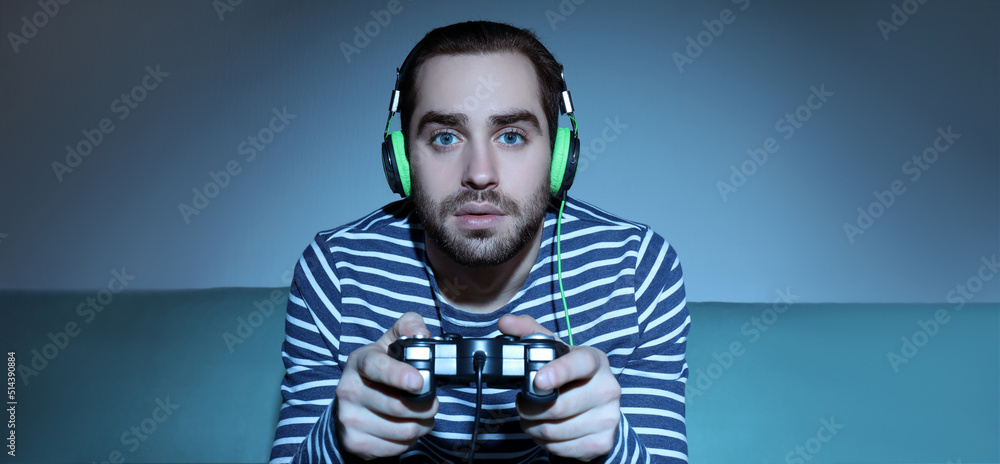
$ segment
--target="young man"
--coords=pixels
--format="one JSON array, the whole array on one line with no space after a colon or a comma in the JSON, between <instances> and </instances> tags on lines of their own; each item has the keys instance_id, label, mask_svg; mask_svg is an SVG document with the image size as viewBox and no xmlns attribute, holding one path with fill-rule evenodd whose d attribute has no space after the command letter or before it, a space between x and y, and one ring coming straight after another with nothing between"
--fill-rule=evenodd
<instances>
[{"instance_id":1,"label":"young man","mask_svg":"<svg viewBox=\"0 0 1000 464\"><path fill-rule=\"evenodd\" d=\"M601 462L686 462L684 389L688 373L684 355L689 322L680 264L672 247L645 225L624 221L581 201L567 199L559 222L558 181L550 178L563 85L560 66L531 32L498 23L470 22L435 29L416 45L400 71L401 119L406 158L391 170L408 172L413 184L401 189L408 197L342 227L319 233L298 262L290 292L282 356L288 370L281 388L283 400L271 462L353 462L385 457L392 462L462 462L468 459L474 428L479 429L474 456L478 462L538 462L569 460ZM554 334L574 344L568 353L544 365L533 382L541 390L560 389L554 404L536 405L517 399L518 390L484 388L482 420L475 424L476 388L442 385L433 401L419 403L401 399L400 391L418 392L424 381L415 368L390 357L386 348L401 336L439 336L446 333L488 338L504 335Z\"/></svg>"}]
</instances>

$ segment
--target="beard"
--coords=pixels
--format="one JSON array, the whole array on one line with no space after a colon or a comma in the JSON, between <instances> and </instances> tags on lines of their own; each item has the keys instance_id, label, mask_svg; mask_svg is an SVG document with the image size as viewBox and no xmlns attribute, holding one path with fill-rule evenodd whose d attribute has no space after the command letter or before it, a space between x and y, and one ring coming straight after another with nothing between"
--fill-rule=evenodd
<instances>
[{"instance_id":1,"label":"beard","mask_svg":"<svg viewBox=\"0 0 1000 464\"><path fill-rule=\"evenodd\" d=\"M423 225L426 235L452 260L466 267L487 267L505 263L512 259L530 243L543 222L550 195L548 182L544 183L523 202L519 202L495 190L480 190L464 189L449 196L440 202L430 200L415 177L413 183L413 198L417 214ZM447 223L461 207L470 202L487 203L503 211L512 222L512 231L499 231L492 228L470 230L448 230Z\"/></svg>"}]
</instances>

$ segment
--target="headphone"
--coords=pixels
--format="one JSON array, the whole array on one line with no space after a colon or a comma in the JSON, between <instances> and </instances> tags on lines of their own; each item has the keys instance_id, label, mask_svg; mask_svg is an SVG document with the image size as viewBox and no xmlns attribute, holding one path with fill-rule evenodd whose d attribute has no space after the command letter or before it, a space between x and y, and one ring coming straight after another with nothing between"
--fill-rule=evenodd
<instances>
[{"instance_id":1,"label":"headphone","mask_svg":"<svg viewBox=\"0 0 1000 464\"><path fill-rule=\"evenodd\" d=\"M560 112L571 118L573 129L558 127L553 149L550 173L550 194L554 197L561 198L555 236L557 251L558 281L570 346L574 345L569 313L562 281L561 252L561 220L568 189L573 185L578 163L580 146L577 123L573 114L574 109L570 92L567 88L564 75L560 72L561 95ZM389 131L392 119L397 111L400 99L400 77L409 67L413 50L396 71L396 80L391 97L388 116L382 144L382 158L385 177L392 191L405 198L412 194L412 185L408 159L405 153L405 142L402 131Z\"/></svg>"},{"instance_id":2,"label":"headphone","mask_svg":"<svg viewBox=\"0 0 1000 464\"><path fill-rule=\"evenodd\" d=\"M560 72L561 91L560 112L569 116L573 124L573 128L558 128L553 149L550 174L550 194L554 197L562 197L572 185L577 168L580 148L577 123L573 115L573 107L571 95L567 88L563 74ZM396 82L391 97L386 127L382 144L382 158L385 177L392 191L405 198L412 194L412 185L409 164L405 151L405 143L402 131L388 131L391 121L398 109L400 98L399 84L402 73L409 68L412 52L396 71Z\"/></svg>"}]
</instances>

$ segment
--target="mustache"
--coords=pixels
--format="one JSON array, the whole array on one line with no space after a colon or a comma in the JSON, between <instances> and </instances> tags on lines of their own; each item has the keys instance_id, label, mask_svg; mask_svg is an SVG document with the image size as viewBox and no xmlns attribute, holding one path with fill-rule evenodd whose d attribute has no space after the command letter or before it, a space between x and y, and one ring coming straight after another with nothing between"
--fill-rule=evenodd
<instances>
[{"instance_id":1,"label":"mustache","mask_svg":"<svg viewBox=\"0 0 1000 464\"><path fill-rule=\"evenodd\" d=\"M481 203L486 203L502 211L506 214L513 216L517 216L521 214L521 209L518 203L509 197L495 190L480 190L464 189L448 197L442 201L441 206L440 213L444 216L451 214L465 205L472 202Z\"/></svg>"}]
</instances>

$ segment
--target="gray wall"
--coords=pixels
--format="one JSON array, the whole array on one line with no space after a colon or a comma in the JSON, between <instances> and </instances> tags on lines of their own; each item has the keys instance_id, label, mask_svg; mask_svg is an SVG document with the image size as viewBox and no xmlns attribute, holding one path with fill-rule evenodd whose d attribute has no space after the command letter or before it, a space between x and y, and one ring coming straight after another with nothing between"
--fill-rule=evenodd
<instances>
[{"instance_id":1,"label":"gray wall","mask_svg":"<svg viewBox=\"0 0 1000 464\"><path fill-rule=\"evenodd\" d=\"M396 66L427 29L461 20L494 19L534 29L565 67L588 153L571 194L624 217L651 225L679 250L691 301L769 302L788 291L800 302L998 302L1000 289L988 265L1000 251L1000 157L998 153L998 4L990 2L899 1L813 2L721 0L698 2L520 1L491 3L410 1L332 2L245 2L219 14L212 2L70 2L50 16L37 1L0 3L0 68L3 139L0 166L0 289L81 289L105 287L115 271L133 275L129 289L282 286L299 254L316 232L343 224L395 199L384 183L377 149ZM199 214L186 217L178 210L229 164L238 171ZM275 110L295 115L252 160L240 144L269 126ZM106 135L75 167L67 164L67 149L95 136L105 117ZM356 42L357 30L375 32L348 61L341 44ZM772 149L764 163L753 162L747 151L766 146ZM925 150L948 128L960 138L937 141L940 153ZM891 206L870 206L895 183ZM143 99L125 113L122 93ZM371 14L391 6L400 12L382 14L383 27ZM921 169L911 159L926 155L935 161ZM623 124L620 134L605 130L608 119ZM24 31L23 16L45 26ZM859 206L879 217L859 221ZM795 113L797 129L779 119ZM54 161L73 170L57 176ZM864 231L849 238L845 223ZM813 87L832 94L810 99ZM753 174L731 179L734 167ZM145 78L156 67L166 75ZM720 194L720 181L734 188Z\"/></svg>"}]
</instances>

